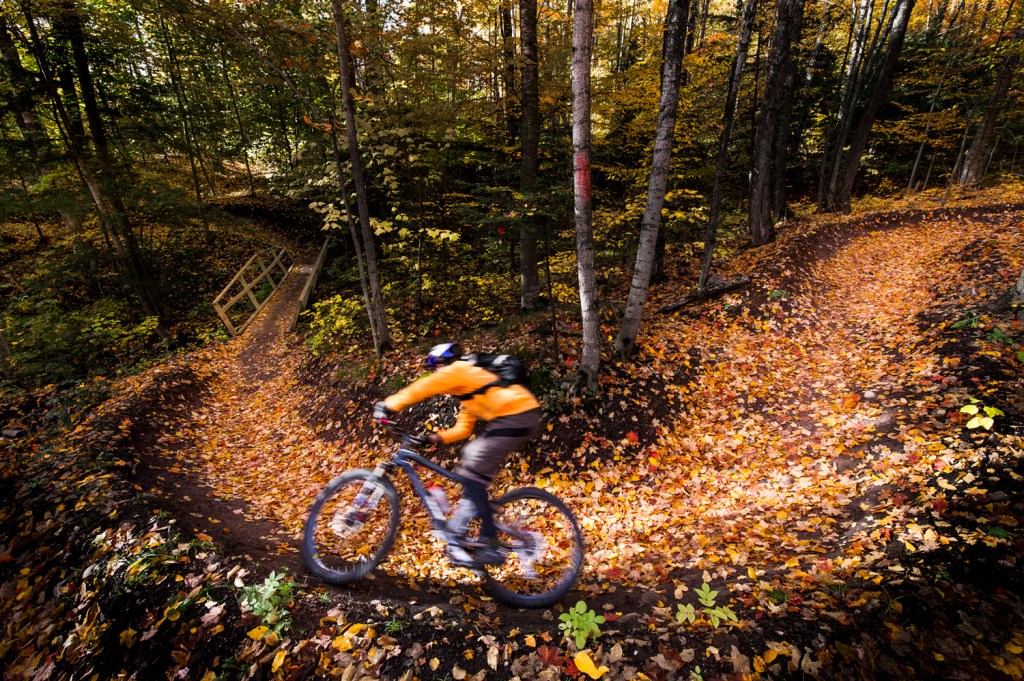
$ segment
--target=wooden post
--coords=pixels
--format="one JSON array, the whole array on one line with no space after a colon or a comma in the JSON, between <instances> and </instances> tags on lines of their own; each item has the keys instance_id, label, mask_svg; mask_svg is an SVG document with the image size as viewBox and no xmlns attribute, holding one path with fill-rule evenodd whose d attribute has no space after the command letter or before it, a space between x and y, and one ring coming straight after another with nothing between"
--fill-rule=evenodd
<instances>
[{"instance_id":1,"label":"wooden post","mask_svg":"<svg viewBox=\"0 0 1024 681\"><path fill-rule=\"evenodd\" d=\"M330 237L327 237L322 247L315 263L302 291L296 310L288 328L289 332L294 331L297 324L298 318L303 309L307 306L313 290L316 285L325 261L329 243Z\"/></svg>"}]
</instances>

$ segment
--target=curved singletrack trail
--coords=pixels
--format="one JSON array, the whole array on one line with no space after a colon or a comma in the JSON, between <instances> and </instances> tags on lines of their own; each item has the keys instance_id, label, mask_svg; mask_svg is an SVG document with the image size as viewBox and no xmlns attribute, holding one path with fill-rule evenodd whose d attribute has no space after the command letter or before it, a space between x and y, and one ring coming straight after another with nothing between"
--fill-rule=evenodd
<instances>
[{"instance_id":1,"label":"curved singletrack trail","mask_svg":"<svg viewBox=\"0 0 1024 681\"><path fill-rule=\"evenodd\" d=\"M573 473L549 469L524 480L512 464L497 485L540 484L569 502L580 518L588 539L587 563L579 587L595 595L633 588L671 593L672 584L700 583L702 574L723 577L740 593L795 578L808 584L833 582L852 574L868 579L886 570L880 536L917 538L927 521L909 522L898 505L878 514L875 505L888 488L977 453L959 444L963 423L950 417L969 395L968 387L945 379L950 363L922 330L922 320L954 298L961 307L986 304L1024 269L1020 232L1024 213L1012 206L969 214L926 213L901 224L850 230L828 257L815 261L802 273L780 272L758 282L767 296L760 304L744 293L728 295L696 312L651 318L648 333L649 372L657 377L692 377L677 386L681 408L672 421L656 422L660 437L649 448ZM195 355L198 370L209 376L208 391L189 409L187 425L156 435L152 447L162 464L168 502L188 491L185 507L196 525L220 541L246 534L240 548L265 560L280 560L302 572L295 554L296 538L312 497L332 476L349 467L369 467L388 450L389 444L328 440L320 434L331 430L309 419L310 389L297 378L304 350L281 329L288 298L283 290L245 337ZM475 581L471 574L446 566L439 543L425 535L422 515L408 514L393 554L379 570L380 579L425 580L442 591ZM623 400L603 406L594 420L629 413L633 419L651 419L648 406ZM978 273L965 248L977 246L997 254L995 270ZM802 607L839 612L841 607L823 595ZM368 403L350 404L345 419L367 419ZM380 582L359 588L379 597ZM593 454L586 444L573 456Z\"/></svg>"}]
</instances>

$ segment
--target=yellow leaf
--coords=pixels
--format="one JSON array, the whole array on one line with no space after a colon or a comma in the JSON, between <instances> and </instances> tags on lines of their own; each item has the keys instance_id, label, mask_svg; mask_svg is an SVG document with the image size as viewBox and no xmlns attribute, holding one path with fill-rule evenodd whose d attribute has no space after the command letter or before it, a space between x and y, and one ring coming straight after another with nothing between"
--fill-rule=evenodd
<instances>
[{"instance_id":1,"label":"yellow leaf","mask_svg":"<svg viewBox=\"0 0 1024 681\"><path fill-rule=\"evenodd\" d=\"M269 628L265 626L259 626L254 628L248 632L248 636L252 639L258 641L263 639L263 638L269 630Z\"/></svg>"},{"instance_id":2,"label":"yellow leaf","mask_svg":"<svg viewBox=\"0 0 1024 681\"><path fill-rule=\"evenodd\" d=\"M586 674L592 679L598 679L608 672L609 668L605 666L597 668L587 652L580 652L574 656L573 660L577 668L582 672Z\"/></svg>"},{"instance_id":3,"label":"yellow leaf","mask_svg":"<svg viewBox=\"0 0 1024 681\"><path fill-rule=\"evenodd\" d=\"M532 647L536 647L537 645L536 638L532 635L527 635L524 640L525 645Z\"/></svg>"},{"instance_id":4,"label":"yellow leaf","mask_svg":"<svg viewBox=\"0 0 1024 681\"><path fill-rule=\"evenodd\" d=\"M778 653L775 649L770 649L766 651L763 657L765 663L769 664L776 659Z\"/></svg>"},{"instance_id":5,"label":"yellow leaf","mask_svg":"<svg viewBox=\"0 0 1024 681\"><path fill-rule=\"evenodd\" d=\"M137 631L129 628L121 632L119 639L122 645L127 647L131 647L134 643L137 635Z\"/></svg>"},{"instance_id":6,"label":"yellow leaf","mask_svg":"<svg viewBox=\"0 0 1024 681\"><path fill-rule=\"evenodd\" d=\"M940 653L936 652L932 654L937 661L944 661L944 656Z\"/></svg>"},{"instance_id":7,"label":"yellow leaf","mask_svg":"<svg viewBox=\"0 0 1024 681\"><path fill-rule=\"evenodd\" d=\"M216 681L216 674L211 670L207 670L200 681Z\"/></svg>"},{"instance_id":8,"label":"yellow leaf","mask_svg":"<svg viewBox=\"0 0 1024 681\"><path fill-rule=\"evenodd\" d=\"M276 673L280 669L284 662L287 656L287 652L283 650L278 651L274 658L271 669L272 673Z\"/></svg>"},{"instance_id":9,"label":"yellow leaf","mask_svg":"<svg viewBox=\"0 0 1024 681\"><path fill-rule=\"evenodd\" d=\"M429 666L432 671L436 671L440 663L439 659L435 657L430 660L429 665Z\"/></svg>"},{"instance_id":10,"label":"yellow leaf","mask_svg":"<svg viewBox=\"0 0 1024 681\"><path fill-rule=\"evenodd\" d=\"M1006 650L1014 654L1019 654L1024 653L1024 647L1011 643L1006 643Z\"/></svg>"},{"instance_id":11,"label":"yellow leaf","mask_svg":"<svg viewBox=\"0 0 1024 681\"><path fill-rule=\"evenodd\" d=\"M343 636L338 636L333 640L332 645L341 652L346 652L351 649L352 649L353 645L350 639L346 636L342 635Z\"/></svg>"},{"instance_id":12,"label":"yellow leaf","mask_svg":"<svg viewBox=\"0 0 1024 681\"><path fill-rule=\"evenodd\" d=\"M760 673L764 673L766 669L766 666L761 656L755 656L753 660L753 666L756 672Z\"/></svg>"},{"instance_id":13,"label":"yellow leaf","mask_svg":"<svg viewBox=\"0 0 1024 681\"><path fill-rule=\"evenodd\" d=\"M364 630L368 626L363 623L355 623L348 628L345 633L350 636L353 636Z\"/></svg>"}]
</instances>

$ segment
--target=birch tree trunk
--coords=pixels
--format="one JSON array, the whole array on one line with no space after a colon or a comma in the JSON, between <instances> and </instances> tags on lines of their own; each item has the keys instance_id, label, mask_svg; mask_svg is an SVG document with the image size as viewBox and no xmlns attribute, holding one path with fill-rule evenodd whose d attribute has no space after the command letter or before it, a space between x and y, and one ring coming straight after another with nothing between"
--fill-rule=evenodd
<instances>
[{"instance_id":1,"label":"birch tree trunk","mask_svg":"<svg viewBox=\"0 0 1024 681\"><path fill-rule=\"evenodd\" d=\"M582 323L582 342L580 366L576 389L597 390L600 361L599 305L597 296L591 198L591 107L590 96L591 56L593 33L593 0L573 0L573 53L571 66L573 106L572 111L573 127L572 131L574 182L574 200L579 289Z\"/></svg>"},{"instance_id":2,"label":"birch tree trunk","mask_svg":"<svg viewBox=\"0 0 1024 681\"><path fill-rule=\"evenodd\" d=\"M742 12L739 26L735 51L729 78L727 97L723 115L709 215L705 238L705 245L698 285L698 291L702 292L706 290L715 245L722 198L722 188L738 97L739 88L748 55L758 0L747 0Z\"/></svg>"},{"instance_id":3,"label":"birch tree trunk","mask_svg":"<svg viewBox=\"0 0 1024 681\"><path fill-rule=\"evenodd\" d=\"M630 291L622 322L614 343L615 351L622 356L629 356L635 351L635 340L638 333L649 288L668 180L686 39L689 0L670 0L667 10L663 42L663 61L661 73L661 94L645 211L642 219L639 243Z\"/></svg>"},{"instance_id":4,"label":"birch tree trunk","mask_svg":"<svg viewBox=\"0 0 1024 681\"><path fill-rule=\"evenodd\" d=\"M375 351L378 358L391 348L390 336L387 326L387 320L380 286L374 237L369 220L369 214L365 183L361 165L355 117L355 108L351 90L352 86L351 67L342 0L333 0L333 12L337 35L337 46L339 58L341 84L348 145L364 254L366 259L366 272L370 290L371 308L367 311L375 331Z\"/></svg>"}]
</instances>

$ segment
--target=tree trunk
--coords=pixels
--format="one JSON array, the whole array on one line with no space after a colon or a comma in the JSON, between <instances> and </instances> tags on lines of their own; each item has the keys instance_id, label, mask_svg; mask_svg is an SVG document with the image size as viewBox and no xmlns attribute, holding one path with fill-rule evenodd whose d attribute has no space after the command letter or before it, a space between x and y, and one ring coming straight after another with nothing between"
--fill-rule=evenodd
<instances>
[{"instance_id":1,"label":"tree trunk","mask_svg":"<svg viewBox=\"0 0 1024 681\"><path fill-rule=\"evenodd\" d=\"M219 48L221 68L230 96L232 107L242 144L242 152L247 178L250 195L255 195L256 190L248 153L250 144L247 133L242 120L238 99L227 64L225 53L224 44L220 43Z\"/></svg>"},{"instance_id":2,"label":"tree trunk","mask_svg":"<svg viewBox=\"0 0 1024 681\"><path fill-rule=\"evenodd\" d=\"M832 117L827 125L824 137L826 144L823 152L819 174L818 202L819 210L833 200L841 167L843 149L848 138L858 94L862 86L861 58L869 27L873 4L871 0L860 0L854 7L854 12L850 22L842 66L838 72L846 74L836 94Z\"/></svg>"},{"instance_id":3,"label":"tree trunk","mask_svg":"<svg viewBox=\"0 0 1024 681\"><path fill-rule=\"evenodd\" d=\"M1005 56L997 74L996 82L990 95L984 113L972 140L956 182L962 185L975 185L983 179L989 142L996 127L997 120L1003 110L1012 82L1020 67L1020 55L1013 52ZM1015 40L1024 39L1024 28L1016 31Z\"/></svg>"},{"instance_id":4,"label":"tree trunk","mask_svg":"<svg viewBox=\"0 0 1024 681\"><path fill-rule=\"evenodd\" d=\"M58 7L59 14L52 23L58 24L71 44L82 96L99 167L99 174L94 169L74 131L75 125L57 91L57 85L48 64L45 48L36 28L35 20L25 8L35 58L42 74L55 112L66 136L65 140L75 162L80 175L93 200L106 236L123 271L129 287L134 291L146 314L158 318L157 332L167 341L170 337L165 326L162 296L152 274L143 260L128 217L124 210L117 183L118 174L109 156L104 125L96 102L78 9L71 1ZM73 85L62 80L62 90Z\"/></svg>"},{"instance_id":5,"label":"tree trunk","mask_svg":"<svg viewBox=\"0 0 1024 681\"><path fill-rule=\"evenodd\" d=\"M915 0L897 0L897 7L894 11L893 26L878 78L866 105L858 118L858 123L850 142L841 173L834 207L846 212L850 211L854 183L861 158L869 140L871 130L878 113L888 96L896 69Z\"/></svg>"},{"instance_id":6,"label":"tree trunk","mask_svg":"<svg viewBox=\"0 0 1024 681\"><path fill-rule=\"evenodd\" d=\"M758 0L747 0L742 12L739 25L735 52L729 77L727 97L723 115L709 215L705 238L705 245L698 285L698 290L703 293L706 289L715 246L722 199L722 188L725 172L740 83L746 62L757 8Z\"/></svg>"},{"instance_id":7,"label":"tree trunk","mask_svg":"<svg viewBox=\"0 0 1024 681\"><path fill-rule=\"evenodd\" d=\"M573 0L573 51L571 67L573 104L572 111L573 124L572 129L574 184L574 208L582 330L582 343L577 390L584 389L597 392L600 363L599 307L597 295L591 197L591 104L590 100L591 58L593 34L593 0Z\"/></svg>"},{"instance_id":8,"label":"tree trunk","mask_svg":"<svg viewBox=\"0 0 1024 681\"><path fill-rule=\"evenodd\" d=\"M168 69L177 104L180 111L183 135L190 163L190 168L196 204L207 240L211 237L210 227L205 212L202 194L197 169L196 158L189 120L188 107L183 84L180 77L176 54L172 40L165 23L161 20L160 24L164 34L164 39L168 57Z\"/></svg>"},{"instance_id":9,"label":"tree trunk","mask_svg":"<svg viewBox=\"0 0 1024 681\"><path fill-rule=\"evenodd\" d=\"M50 141L35 112L35 104L31 90L31 76L23 66L5 17L0 14L0 59L14 91L12 95L12 106L16 123L29 146L35 165L35 176L38 180L51 172L50 162L51 150ZM85 245L82 240L79 220L73 212L64 208L58 208L66 232L72 236L77 250L83 249Z\"/></svg>"},{"instance_id":10,"label":"tree trunk","mask_svg":"<svg viewBox=\"0 0 1024 681\"><path fill-rule=\"evenodd\" d=\"M365 183L361 163L355 117L355 107L352 94L351 69L348 40L346 34L344 12L340 0L333 0L333 12L337 35L337 45L340 67L340 75L347 136L353 180L356 194L357 206L367 270L372 305L368 313L376 329L375 350L378 358L391 348L390 336L387 326L387 321L378 274L375 242L370 222Z\"/></svg>"},{"instance_id":11,"label":"tree trunk","mask_svg":"<svg viewBox=\"0 0 1024 681\"><path fill-rule=\"evenodd\" d=\"M778 215L772 212L776 192L775 187L784 182L785 168L785 151L788 145L788 121L795 77L794 44L799 42L803 16L803 0L777 0L777 22L773 36L766 82L761 102L761 114L755 134L749 213L749 227L753 246L759 246L774 240L774 223Z\"/></svg>"},{"instance_id":12,"label":"tree trunk","mask_svg":"<svg viewBox=\"0 0 1024 681\"><path fill-rule=\"evenodd\" d=\"M502 107L504 111L507 132L510 145L514 145L520 124L515 110L516 94L516 85L515 81L516 61L515 39L513 29L513 21L511 0L501 0L500 17L503 62L502 93Z\"/></svg>"},{"instance_id":13,"label":"tree trunk","mask_svg":"<svg viewBox=\"0 0 1024 681\"><path fill-rule=\"evenodd\" d=\"M670 0L667 10L663 42L663 60L661 72L661 94L645 211L641 223L640 238L630 291L621 326L614 342L616 352L623 357L633 353L648 292L667 186L672 151L683 59L686 46L689 0Z\"/></svg>"},{"instance_id":14,"label":"tree trunk","mask_svg":"<svg viewBox=\"0 0 1024 681\"><path fill-rule=\"evenodd\" d=\"M541 126L539 104L539 52L537 34L537 0L520 0L520 37L522 57L521 76L521 155L520 188L527 201L534 202L532 194L535 190L539 173L539 142ZM527 212L523 215L520 233L520 282L521 286L520 305L523 310L535 309L540 289L536 222Z\"/></svg>"},{"instance_id":15,"label":"tree trunk","mask_svg":"<svg viewBox=\"0 0 1024 681\"><path fill-rule=\"evenodd\" d=\"M844 135L839 135L831 142L835 161L833 178L826 190L820 193L819 212L848 212L851 208L852 191L860 161L869 139L871 130L878 113L888 96L896 69L915 0L897 0L889 23L888 38L883 53L877 54L879 47L863 59L879 64L878 68L865 67L865 73L857 87L857 92L870 92L862 107L856 107L856 97L849 109L848 120L857 122L848 141Z\"/></svg>"}]
</instances>

